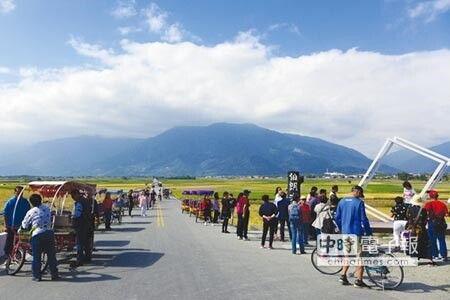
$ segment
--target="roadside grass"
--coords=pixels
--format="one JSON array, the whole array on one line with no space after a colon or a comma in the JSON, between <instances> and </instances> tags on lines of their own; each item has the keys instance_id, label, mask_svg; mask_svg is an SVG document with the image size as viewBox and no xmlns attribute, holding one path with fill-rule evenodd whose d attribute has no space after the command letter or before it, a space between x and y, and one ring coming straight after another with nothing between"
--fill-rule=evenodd
<instances>
[{"instance_id":1,"label":"roadside grass","mask_svg":"<svg viewBox=\"0 0 450 300\"><path fill-rule=\"evenodd\" d=\"M218 192L221 197L225 190L236 196L245 189L251 190L250 199L251 207L249 227L254 229L262 227L262 221L258 214L259 207L262 203L261 198L265 193L273 200L276 187L281 186L284 190L287 186L287 180L279 178L260 179L244 178L216 178L212 179L208 178L198 178L200 179L182 180L177 180L173 179L163 180L164 187L171 189L174 196L179 199L183 199L182 191L187 190L210 189ZM369 184L365 190L365 202L370 205L389 215L391 207L394 205L394 198L403 194L402 182L398 180L374 180ZM108 178L102 178L86 179L84 178L79 181L97 184L97 188L120 189L126 190L143 188L152 183L151 179L138 178L134 179ZM357 181L352 181L341 179L307 179L302 185L301 195L307 195L312 186L316 186L320 189L327 189L327 194L331 191L331 187L335 184L339 186L339 197L344 197L349 194L352 186L358 183ZM25 186L27 182L8 182L2 181L0 185L0 208L3 209L4 204L13 194L14 186L19 185ZM446 201L450 196L450 182L442 182L437 187L441 199ZM422 181L411 181L412 184L416 191L420 191L426 183ZM66 201L65 208L71 210L73 205L73 201ZM0 230L2 230L3 222L3 218L0 218ZM30 192L25 191L25 197L29 198ZM235 217L234 224L238 221Z\"/></svg>"}]
</instances>

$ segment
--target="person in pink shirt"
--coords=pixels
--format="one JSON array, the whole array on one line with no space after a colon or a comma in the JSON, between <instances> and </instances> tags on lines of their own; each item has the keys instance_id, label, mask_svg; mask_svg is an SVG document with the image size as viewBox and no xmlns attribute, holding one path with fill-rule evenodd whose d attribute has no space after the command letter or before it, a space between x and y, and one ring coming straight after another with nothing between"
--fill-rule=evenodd
<instances>
[{"instance_id":1,"label":"person in pink shirt","mask_svg":"<svg viewBox=\"0 0 450 300\"><path fill-rule=\"evenodd\" d=\"M146 217L147 215L146 211L147 211L148 198L145 193L144 191L141 191L138 198L141 210L141 216Z\"/></svg>"}]
</instances>

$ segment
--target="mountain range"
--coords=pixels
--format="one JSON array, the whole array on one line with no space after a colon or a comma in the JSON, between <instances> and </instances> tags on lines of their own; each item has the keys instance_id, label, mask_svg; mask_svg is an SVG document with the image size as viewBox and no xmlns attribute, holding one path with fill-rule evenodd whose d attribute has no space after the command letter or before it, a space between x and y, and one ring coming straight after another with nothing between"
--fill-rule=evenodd
<instances>
[{"instance_id":1,"label":"mountain range","mask_svg":"<svg viewBox=\"0 0 450 300\"><path fill-rule=\"evenodd\" d=\"M145 139L109 138L94 136L81 136L54 140L37 143L10 154L2 155L0 159L0 175L72 176L208 176L285 175L288 170L296 170L306 174L322 174L327 170L345 173L364 173L372 161L356 150L312 137L282 133L249 124L216 123L208 126L186 126L172 128L154 137ZM382 172L398 172L404 164L410 166L412 161L405 161L400 151L386 158L385 162L390 161L390 166L382 166ZM450 150L450 143L445 147L445 151ZM414 156L408 159L415 160Z\"/></svg>"}]
</instances>

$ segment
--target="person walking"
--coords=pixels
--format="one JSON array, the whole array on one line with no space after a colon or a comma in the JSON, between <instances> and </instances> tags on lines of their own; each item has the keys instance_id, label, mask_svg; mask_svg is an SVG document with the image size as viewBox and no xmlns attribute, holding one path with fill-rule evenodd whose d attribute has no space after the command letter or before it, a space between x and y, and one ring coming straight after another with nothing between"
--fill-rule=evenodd
<instances>
[{"instance_id":1,"label":"person walking","mask_svg":"<svg viewBox=\"0 0 450 300\"><path fill-rule=\"evenodd\" d=\"M302 214L299 203L300 197L298 194L294 194L292 203L288 207L290 226L292 238L291 239L292 246L291 249L293 254L297 254L297 241L300 250L300 254L305 254L304 241L303 237L302 224Z\"/></svg>"},{"instance_id":2,"label":"person walking","mask_svg":"<svg viewBox=\"0 0 450 300\"><path fill-rule=\"evenodd\" d=\"M229 194L226 190L223 194L222 202L222 206L221 217L223 221L222 224L222 233L230 233L228 230L228 222L231 216L232 204L232 200L229 196Z\"/></svg>"},{"instance_id":3,"label":"person walking","mask_svg":"<svg viewBox=\"0 0 450 300\"><path fill-rule=\"evenodd\" d=\"M51 221L51 213L49 207L42 205L42 197L38 194L32 194L30 197L30 201L33 207L33 208L28 211L21 224L21 229L31 231L31 244L33 256L32 265L32 281L41 281L41 263L42 255L44 252L47 256L52 281L60 278L57 267L55 243L55 239Z\"/></svg>"},{"instance_id":4,"label":"person walking","mask_svg":"<svg viewBox=\"0 0 450 300\"><path fill-rule=\"evenodd\" d=\"M5 204L3 209L3 213L5 228L7 235L4 247L4 254L7 260L13 248L14 242L14 238L15 234L20 226L26 214L30 208L30 205L27 199L23 197L23 192L22 194L23 187L17 185L14 190L14 196L7 200Z\"/></svg>"},{"instance_id":5,"label":"person walking","mask_svg":"<svg viewBox=\"0 0 450 300\"><path fill-rule=\"evenodd\" d=\"M431 190L426 192L428 192L430 199L431 200L426 202L424 207L427 211L428 225L428 233L431 245L432 256L434 260L439 259L448 260L447 251L447 247L445 238L445 234L447 226L445 219L445 216L449 214L448 208L445 204L438 200L440 194L435 190ZM437 241L439 242L439 248L438 250Z\"/></svg>"},{"instance_id":6,"label":"person walking","mask_svg":"<svg viewBox=\"0 0 450 300\"><path fill-rule=\"evenodd\" d=\"M339 189L338 185L333 185L331 189L331 191L329 197L330 201L335 202L333 203L338 203L339 201L339 197L337 195L337 191L338 193Z\"/></svg>"},{"instance_id":7,"label":"person walking","mask_svg":"<svg viewBox=\"0 0 450 300\"><path fill-rule=\"evenodd\" d=\"M268 249L273 249L273 245L275 226L277 226L276 216L277 212L277 206L273 203L269 202L269 195L263 195L262 198L263 203L259 209L259 214L263 220L263 229L261 241L261 248L265 248L265 243L268 230L269 232L269 245Z\"/></svg>"},{"instance_id":8,"label":"person walking","mask_svg":"<svg viewBox=\"0 0 450 300\"><path fill-rule=\"evenodd\" d=\"M142 217L146 217L147 215L147 205L149 200L144 191L141 191L138 199L141 211L141 215Z\"/></svg>"},{"instance_id":9,"label":"person walking","mask_svg":"<svg viewBox=\"0 0 450 300\"><path fill-rule=\"evenodd\" d=\"M346 248L356 247L356 254L361 256L361 238L364 234L369 236L373 234L365 210L365 205L361 198L364 198L364 190L359 186L353 186L351 190L352 196L341 199L337 207L336 220L337 225L340 230L341 234L349 234L356 235L357 237L356 245L352 245L348 238L344 243ZM356 266L356 274L357 278L354 283L354 287L362 288L368 287L363 281L363 266ZM347 272L349 268L348 264L343 266L341 277L339 280L343 285L348 285Z\"/></svg>"}]
</instances>

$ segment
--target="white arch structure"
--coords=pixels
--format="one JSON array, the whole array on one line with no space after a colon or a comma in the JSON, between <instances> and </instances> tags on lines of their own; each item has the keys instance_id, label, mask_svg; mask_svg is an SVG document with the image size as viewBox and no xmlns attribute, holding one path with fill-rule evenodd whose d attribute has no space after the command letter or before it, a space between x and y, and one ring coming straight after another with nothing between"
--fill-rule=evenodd
<instances>
[{"instance_id":1,"label":"white arch structure","mask_svg":"<svg viewBox=\"0 0 450 300\"><path fill-rule=\"evenodd\" d=\"M420 194L423 199L427 198L426 191L433 188L441 180L450 164L450 158L420 146L399 137L395 137L393 138L388 138L361 180L359 184L361 187L365 188L374 176L380 164L381 159L387 154L394 145L399 146L423 156L438 163L438 165L434 172L422 190ZM384 222L388 222L392 221L392 218L386 214L366 204L366 212L371 215Z\"/></svg>"}]
</instances>

